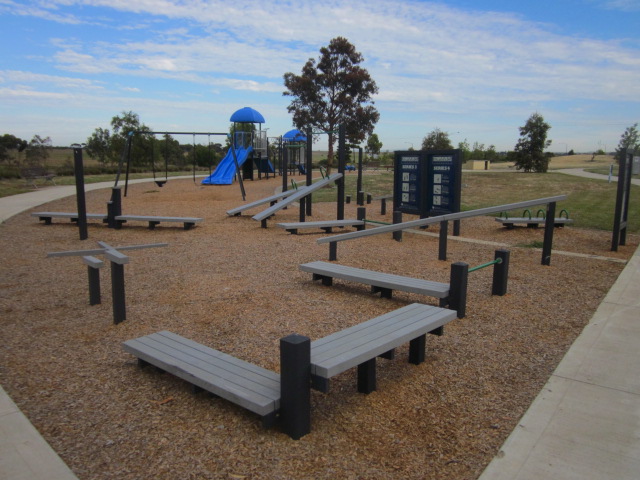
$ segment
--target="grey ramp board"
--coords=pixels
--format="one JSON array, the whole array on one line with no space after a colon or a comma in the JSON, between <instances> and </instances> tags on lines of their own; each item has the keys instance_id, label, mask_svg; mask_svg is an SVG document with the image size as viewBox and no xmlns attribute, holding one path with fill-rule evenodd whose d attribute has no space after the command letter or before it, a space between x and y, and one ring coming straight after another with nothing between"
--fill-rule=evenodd
<instances>
[{"instance_id":1,"label":"grey ramp board","mask_svg":"<svg viewBox=\"0 0 640 480\"><path fill-rule=\"evenodd\" d=\"M114 217L118 221L147 221L170 222L182 222L197 223L202 221L202 218L188 217L175 217L155 216L133 215L122 215Z\"/></svg>"},{"instance_id":2,"label":"grey ramp board","mask_svg":"<svg viewBox=\"0 0 640 480\"><path fill-rule=\"evenodd\" d=\"M306 272L329 276L344 280L362 283L395 290L401 290L413 293L429 295L438 298L446 298L449 294L450 287L449 284L385 273L320 261L316 261L299 265L299 269Z\"/></svg>"},{"instance_id":3,"label":"grey ramp board","mask_svg":"<svg viewBox=\"0 0 640 480\"><path fill-rule=\"evenodd\" d=\"M420 304L412 304L389 313L320 339L311 343L311 353L312 373L325 378L330 378L375 357L446 324L456 318L456 311Z\"/></svg>"},{"instance_id":4,"label":"grey ramp board","mask_svg":"<svg viewBox=\"0 0 640 480\"><path fill-rule=\"evenodd\" d=\"M35 212L30 214L33 217L41 217L60 218L77 219L79 215L77 212ZM107 219L107 215L99 214L87 213L86 216L89 219Z\"/></svg>"},{"instance_id":5,"label":"grey ramp board","mask_svg":"<svg viewBox=\"0 0 640 480\"><path fill-rule=\"evenodd\" d=\"M276 212L314 191L328 184L337 180L342 177L342 173L335 173L304 188L298 190L294 193L281 201L257 214L252 217L255 220L260 221L268 218Z\"/></svg>"},{"instance_id":6,"label":"grey ramp board","mask_svg":"<svg viewBox=\"0 0 640 480\"><path fill-rule=\"evenodd\" d=\"M286 190L288 191L278 193L271 196L260 199L255 201L232 209L227 211L227 215L232 216L257 206L276 201L291 195L297 191L295 190ZM301 188L306 188L305 186Z\"/></svg>"},{"instance_id":7,"label":"grey ramp board","mask_svg":"<svg viewBox=\"0 0 640 480\"><path fill-rule=\"evenodd\" d=\"M320 221L302 222L282 223L278 223L277 226L286 229L320 228L335 227L358 225L363 225L365 221L361 220L346 219L342 220L332 220Z\"/></svg>"},{"instance_id":8,"label":"grey ramp board","mask_svg":"<svg viewBox=\"0 0 640 480\"><path fill-rule=\"evenodd\" d=\"M122 347L130 353L153 365L157 366L178 377L262 416L272 413L279 408L280 398L279 375L270 371L192 341L167 331L163 331L125 342Z\"/></svg>"}]
</instances>

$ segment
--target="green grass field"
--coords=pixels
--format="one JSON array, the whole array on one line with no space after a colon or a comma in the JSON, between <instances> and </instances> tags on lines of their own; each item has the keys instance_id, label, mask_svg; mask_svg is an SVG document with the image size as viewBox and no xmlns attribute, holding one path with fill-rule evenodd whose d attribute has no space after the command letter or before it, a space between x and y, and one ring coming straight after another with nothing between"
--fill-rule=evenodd
<instances>
[{"instance_id":1,"label":"green grass field","mask_svg":"<svg viewBox=\"0 0 640 480\"><path fill-rule=\"evenodd\" d=\"M463 211L539 198L567 194L569 199L557 205L558 212L563 209L567 210L576 227L606 230L611 230L613 223L613 214L615 206L617 183L609 183L605 180L594 180L558 173L537 174L533 173L505 173L463 172L461 202ZM382 173L377 175L365 175L363 179L363 190L376 196L393 194L393 173ZM630 216L628 233L640 233L640 187L632 185L629 208ZM345 181L345 191L355 202L356 196L357 174L347 174ZM329 189L324 189L319 193L314 195L314 202L323 201L336 201L336 187ZM508 212L512 216L516 215L520 216L523 212Z\"/></svg>"}]
</instances>

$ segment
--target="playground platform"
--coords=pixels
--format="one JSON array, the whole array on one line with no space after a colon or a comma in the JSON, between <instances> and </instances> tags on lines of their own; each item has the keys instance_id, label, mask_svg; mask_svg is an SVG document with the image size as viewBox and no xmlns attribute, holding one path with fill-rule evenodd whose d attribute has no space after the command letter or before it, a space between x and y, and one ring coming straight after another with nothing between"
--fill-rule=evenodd
<instances>
[{"instance_id":1,"label":"playground platform","mask_svg":"<svg viewBox=\"0 0 640 480\"><path fill-rule=\"evenodd\" d=\"M508 439L481 476L480 480L517 480L551 478L555 480L574 479L636 479L640 470L640 438L638 426L640 422L640 351L637 347L640 341L640 249L638 248L588 324L572 346ZM58 480L72 480L77 478L45 441L0 386L0 478L7 480L37 479ZM25 210L75 193L74 187L47 187L33 192L0 199L0 223ZM87 190L112 187L110 183L87 185Z\"/></svg>"}]
</instances>

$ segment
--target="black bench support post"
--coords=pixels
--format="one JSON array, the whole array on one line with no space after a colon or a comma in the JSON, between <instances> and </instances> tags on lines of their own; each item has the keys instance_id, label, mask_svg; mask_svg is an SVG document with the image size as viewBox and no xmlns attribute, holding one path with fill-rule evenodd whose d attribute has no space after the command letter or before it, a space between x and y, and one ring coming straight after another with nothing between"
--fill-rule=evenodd
<instances>
[{"instance_id":1,"label":"black bench support post","mask_svg":"<svg viewBox=\"0 0 640 480\"><path fill-rule=\"evenodd\" d=\"M386 198L382 198L381 201L381 209L380 214L382 215L386 215L386 211L387 205Z\"/></svg>"},{"instance_id":2,"label":"black bench support post","mask_svg":"<svg viewBox=\"0 0 640 480\"><path fill-rule=\"evenodd\" d=\"M334 241L329 243L329 261L336 261L337 259L337 242Z\"/></svg>"},{"instance_id":3,"label":"black bench support post","mask_svg":"<svg viewBox=\"0 0 640 480\"><path fill-rule=\"evenodd\" d=\"M357 210L357 220L364 221L366 218L366 207L358 207ZM365 229L365 225L363 224L361 225L357 225L356 227L357 231L361 231Z\"/></svg>"},{"instance_id":4,"label":"black bench support post","mask_svg":"<svg viewBox=\"0 0 640 480\"><path fill-rule=\"evenodd\" d=\"M510 252L507 250L501 249L495 251L495 260L500 259L501 263L495 263L494 265L492 287L492 295L504 296L507 292L508 276Z\"/></svg>"},{"instance_id":5,"label":"black bench support post","mask_svg":"<svg viewBox=\"0 0 640 480\"><path fill-rule=\"evenodd\" d=\"M84 179L83 158L83 152L82 147L74 147L73 151L74 153L74 168L76 188L76 199L77 203L79 235L80 240L86 240L88 237L88 232L86 210L86 205Z\"/></svg>"},{"instance_id":6,"label":"black bench support post","mask_svg":"<svg viewBox=\"0 0 640 480\"><path fill-rule=\"evenodd\" d=\"M310 394L311 373L310 352L310 339L304 336L293 334L280 339L281 386L280 414L283 432L296 440L309 433L311 429L310 414L311 409Z\"/></svg>"},{"instance_id":7,"label":"black bench support post","mask_svg":"<svg viewBox=\"0 0 640 480\"><path fill-rule=\"evenodd\" d=\"M112 294L113 314L114 324L118 324L126 320L125 286L124 279L124 265L111 261Z\"/></svg>"},{"instance_id":8,"label":"black bench support post","mask_svg":"<svg viewBox=\"0 0 640 480\"><path fill-rule=\"evenodd\" d=\"M345 198L345 202L346 204L350 204L351 202L351 195L346 195Z\"/></svg>"},{"instance_id":9,"label":"black bench support post","mask_svg":"<svg viewBox=\"0 0 640 480\"><path fill-rule=\"evenodd\" d=\"M425 361L426 343L426 333L410 341L409 362L413 364L418 365Z\"/></svg>"},{"instance_id":10,"label":"black bench support post","mask_svg":"<svg viewBox=\"0 0 640 480\"><path fill-rule=\"evenodd\" d=\"M88 265L89 298L91 305L101 304L101 293L100 276L99 269Z\"/></svg>"},{"instance_id":11,"label":"black bench support post","mask_svg":"<svg viewBox=\"0 0 640 480\"><path fill-rule=\"evenodd\" d=\"M556 202L550 202L547 206L545 225L544 240L543 247L541 265L549 266L551 262L551 255L553 239L554 229L554 225L556 206Z\"/></svg>"},{"instance_id":12,"label":"black bench support post","mask_svg":"<svg viewBox=\"0 0 640 480\"><path fill-rule=\"evenodd\" d=\"M372 198L373 198L371 194L369 193L368 193L366 198L367 198L366 204L367 202L367 204L371 204L372 202Z\"/></svg>"},{"instance_id":13,"label":"black bench support post","mask_svg":"<svg viewBox=\"0 0 640 480\"><path fill-rule=\"evenodd\" d=\"M451 265L450 278L449 308L457 311L458 318L464 318L466 311L466 303L469 265L463 262L456 262Z\"/></svg>"},{"instance_id":14,"label":"black bench support post","mask_svg":"<svg viewBox=\"0 0 640 480\"><path fill-rule=\"evenodd\" d=\"M448 226L448 222L449 221L445 220L440 222L439 245L439 250L438 259L443 261L447 259L447 248Z\"/></svg>"},{"instance_id":15,"label":"black bench support post","mask_svg":"<svg viewBox=\"0 0 640 480\"><path fill-rule=\"evenodd\" d=\"M402 222L402 212L397 210L393 212L393 224L403 223ZM399 230L393 232L393 239L399 242L402 241L402 232L403 231Z\"/></svg>"},{"instance_id":16,"label":"black bench support post","mask_svg":"<svg viewBox=\"0 0 640 480\"><path fill-rule=\"evenodd\" d=\"M299 205L299 222L305 222L306 208L306 197L302 197L300 200Z\"/></svg>"},{"instance_id":17,"label":"black bench support post","mask_svg":"<svg viewBox=\"0 0 640 480\"><path fill-rule=\"evenodd\" d=\"M376 390L376 358L374 358L362 363L357 366L357 389L359 393L368 394Z\"/></svg>"},{"instance_id":18,"label":"black bench support post","mask_svg":"<svg viewBox=\"0 0 640 480\"><path fill-rule=\"evenodd\" d=\"M116 221L115 217L122 215L121 187L113 187L112 190L111 200L107 205L108 227L117 229L121 225Z\"/></svg>"}]
</instances>

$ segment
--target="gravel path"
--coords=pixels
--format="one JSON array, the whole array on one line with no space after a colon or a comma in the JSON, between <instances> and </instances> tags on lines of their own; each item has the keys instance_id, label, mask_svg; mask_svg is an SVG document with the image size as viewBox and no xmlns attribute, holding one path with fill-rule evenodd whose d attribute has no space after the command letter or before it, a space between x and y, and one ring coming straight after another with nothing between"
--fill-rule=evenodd
<instances>
[{"instance_id":1,"label":"gravel path","mask_svg":"<svg viewBox=\"0 0 640 480\"><path fill-rule=\"evenodd\" d=\"M497 451L622 270L624 264L595 257L627 259L637 247L639 238L633 235L618 253L609 252L610 233L566 228L555 230L555 249L590 255L594 258L554 254L551 267L540 266L540 250L518 247L542 240L543 229L503 229L491 217L462 221L462 237L509 245L512 252L508 295L492 298L490 268L471 273L466 319L454 321L442 337L429 337L426 363L416 367L406 363L406 347L391 361L378 361L378 391L366 396L356 392L353 370L336 377L329 394L312 393L312 433L295 442L277 430L263 430L257 417L222 400L192 393L184 382L149 369L139 370L133 357L121 349L123 340L166 329L275 371L279 370L278 339L293 332L315 339L415 301L435 304L437 300L400 292L391 301L372 295L365 286L336 281L333 288L322 287L298 270L298 263L328 259L328 247L316 245L319 232L293 236L274 226L264 230L248 216L229 217L223 212L242 203L237 186L203 187L186 180L170 180L161 190L150 183L133 185L122 209L128 214L204 217L204 222L190 231L160 224L153 232L136 222L118 231L91 222L88 241L80 242L75 228L63 220L46 227L24 212L0 226L3 249L0 276L0 305L3 348L0 352L0 383L52 446L81 479L223 479L254 478L475 479ZM400 244L387 235L342 243L339 249L339 263L447 282L451 261L464 261L474 266L492 259L495 245L460 241L449 242L449 262L437 261L438 240L429 235L406 235ZM168 242L170 247L130 252L131 263L125 267L128 321L116 326L111 319L109 268L102 269L103 304L89 307L85 266L76 258L45 258L46 252L93 248L99 240L114 245ZM248 202L271 194L281 181L277 180L247 182ZM104 190L87 193L88 212L103 212L110 192ZM314 205L314 220L335 218L335 204ZM75 211L74 197L53 202L40 210ZM297 221L297 207L278 212L276 221ZM381 218L377 205L370 205L368 218L390 222L390 215ZM346 205L346 217L355 217L355 204Z\"/></svg>"}]
</instances>

